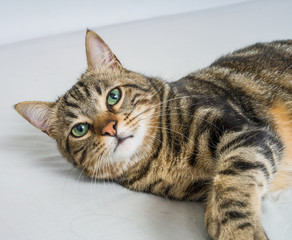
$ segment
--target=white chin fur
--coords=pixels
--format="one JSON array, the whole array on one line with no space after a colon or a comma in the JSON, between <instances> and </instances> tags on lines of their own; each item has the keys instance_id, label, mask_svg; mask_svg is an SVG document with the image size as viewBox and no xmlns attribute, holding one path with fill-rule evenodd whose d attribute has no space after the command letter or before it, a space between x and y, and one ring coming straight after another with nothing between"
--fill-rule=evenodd
<instances>
[{"instance_id":1,"label":"white chin fur","mask_svg":"<svg viewBox=\"0 0 292 240\"><path fill-rule=\"evenodd\" d=\"M129 160L136 152L141 145L145 136L146 130L144 126L140 126L138 129L138 131L134 133L133 137L127 139L123 142L119 144L113 153L112 158L112 159L114 162L124 160Z\"/></svg>"}]
</instances>

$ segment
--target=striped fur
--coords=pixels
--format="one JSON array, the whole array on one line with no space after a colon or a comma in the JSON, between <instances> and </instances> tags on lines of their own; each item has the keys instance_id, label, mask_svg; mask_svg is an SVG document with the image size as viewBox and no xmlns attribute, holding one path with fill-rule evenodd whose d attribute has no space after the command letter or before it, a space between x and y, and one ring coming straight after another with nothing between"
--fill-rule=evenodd
<instances>
[{"instance_id":1,"label":"striped fur","mask_svg":"<svg viewBox=\"0 0 292 240\"><path fill-rule=\"evenodd\" d=\"M61 153L88 176L101 179L111 179L132 190L151 193L171 199L203 201L206 207L205 221L209 232L213 239L268 239L260 223L260 206L262 196L269 190L275 190L288 185L291 174L292 142L290 138L292 131L292 40L256 44L222 57L206 68L190 74L176 82L168 83L156 78L152 78L124 69L103 41L90 30L87 34L87 40L93 37L107 55L97 57L103 61L96 64L92 59L94 52L88 58L88 69L74 86L51 106L50 115L43 114L42 122L45 130L50 136L56 139ZM115 148L121 148L115 137L102 135L99 130L109 121L117 121L117 135L131 135L131 140L126 140L120 157L115 155ZM89 123L89 132L81 138L74 138L70 132L73 126L81 122ZM108 92L117 87L121 90L122 98L113 108L106 105ZM16 105L16 109L32 123L29 102ZM91 42L87 42L87 54L91 52L90 46Z\"/></svg>"}]
</instances>

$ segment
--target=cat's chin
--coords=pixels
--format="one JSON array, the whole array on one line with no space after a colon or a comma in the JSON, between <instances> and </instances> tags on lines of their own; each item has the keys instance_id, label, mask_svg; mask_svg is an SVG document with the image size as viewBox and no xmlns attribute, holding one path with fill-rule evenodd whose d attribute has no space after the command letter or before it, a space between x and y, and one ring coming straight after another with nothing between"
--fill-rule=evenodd
<instances>
[{"instance_id":1,"label":"cat's chin","mask_svg":"<svg viewBox=\"0 0 292 240\"><path fill-rule=\"evenodd\" d=\"M133 136L129 137L127 137L127 138L120 141L118 139L116 145L113 151L113 159L115 160L126 159L131 157L135 152L138 146L135 146L135 137Z\"/></svg>"},{"instance_id":2,"label":"cat's chin","mask_svg":"<svg viewBox=\"0 0 292 240\"><path fill-rule=\"evenodd\" d=\"M126 136L122 138L116 140L116 144L114 148L113 149L112 157L114 161L129 160L136 153L143 142L145 135L145 129L141 126L135 134Z\"/></svg>"}]
</instances>

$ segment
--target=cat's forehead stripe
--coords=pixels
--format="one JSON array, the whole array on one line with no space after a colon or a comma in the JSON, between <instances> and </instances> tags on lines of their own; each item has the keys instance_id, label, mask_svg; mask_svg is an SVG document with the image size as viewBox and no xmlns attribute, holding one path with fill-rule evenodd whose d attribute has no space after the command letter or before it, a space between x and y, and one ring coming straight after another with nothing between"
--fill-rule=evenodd
<instances>
[{"instance_id":1,"label":"cat's forehead stripe","mask_svg":"<svg viewBox=\"0 0 292 240\"><path fill-rule=\"evenodd\" d=\"M66 93L64 96L64 103L69 107L76 108L80 108L80 106L76 103L73 101L72 100L75 99L76 100L78 100L74 97L71 97L74 99L71 100L67 100L69 99L68 98Z\"/></svg>"},{"instance_id":2,"label":"cat's forehead stripe","mask_svg":"<svg viewBox=\"0 0 292 240\"><path fill-rule=\"evenodd\" d=\"M79 85L79 90L86 94L87 97L90 97L91 95L89 89L89 88L86 84L81 81L80 80L77 84L78 87Z\"/></svg>"},{"instance_id":3,"label":"cat's forehead stripe","mask_svg":"<svg viewBox=\"0 0 292 240\"><path fill-rule=\"evenodd\" d=\"M95 87L97 93L100 95L102 94L101 90L102 89L98 86Z\"/></svg>"}]
</instances>

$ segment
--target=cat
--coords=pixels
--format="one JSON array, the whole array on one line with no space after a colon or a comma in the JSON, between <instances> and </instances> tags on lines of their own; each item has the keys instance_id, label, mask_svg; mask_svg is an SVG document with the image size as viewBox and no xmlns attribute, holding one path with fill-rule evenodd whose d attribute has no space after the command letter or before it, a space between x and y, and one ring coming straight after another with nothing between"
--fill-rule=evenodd
<instances>
[{"instance_id":1,"label":"cat","mask_svg":"<svg viewBox=\"0 0 292 240\"><path fill-rule=\"evenodd\" d=\"M261 200L265 193L286 187L291 183L292 149L292 46L292 40L276 41L269 43L258 43L234 52L220 58L207 67L192 73L175 82L166 82L158 78L148 77L124 68L105 42L94 31L88 30L85 39L88 68L75 85L55 102L22 102L15 105L16 111L32 124L56 140L58 148L62 155L87 176L98 179L110 179L130 189L154 194L176 200L194 200L203 201L205 208L205 222L209 233L213 239L228 240L268 239L260 220Z\"/></svg>"}]
</instances>

